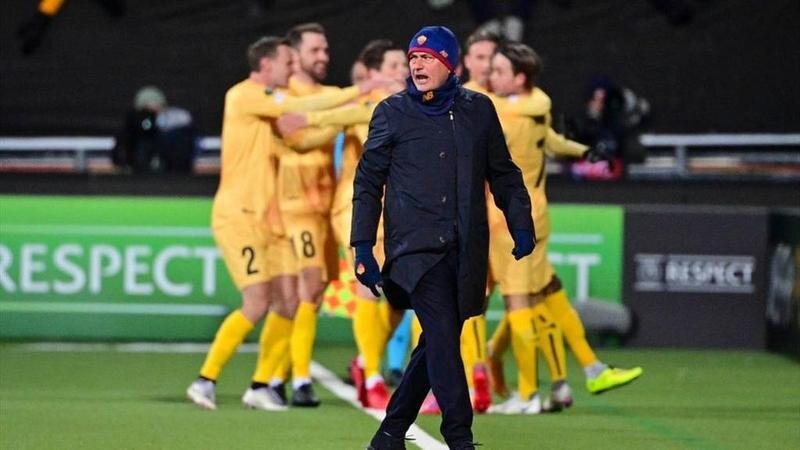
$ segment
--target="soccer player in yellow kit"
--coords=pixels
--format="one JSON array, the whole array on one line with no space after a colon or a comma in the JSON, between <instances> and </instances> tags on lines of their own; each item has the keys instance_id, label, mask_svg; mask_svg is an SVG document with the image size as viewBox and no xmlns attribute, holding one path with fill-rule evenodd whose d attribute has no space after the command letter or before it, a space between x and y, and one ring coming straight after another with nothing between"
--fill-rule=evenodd
<instances>
[{"instance_id":1,"label":"soccer player in yellow kit","mask_svg":"<svg viewBox=\"0 0 800 450\"><path fill-rule=\"evenodd\" d=\"M365 66L367 79L378 78L395 81L394 86L374 90L358 99L355 103L329 110L309 112L293 126L347 126L347 131L340 177L336 188L331 214L331 222L336 240L349 250L344 253L352 268L353 255L349 245L352 210L353 182L356 167L368 134L368 123L377 104L392 93L402 89L408 74L406 50L384 39L369 42L359 55L359 61ZM385 409L389 399L389 394L380 371L380 364L388 339L400 318L401 313L392 311L387 302L381 302L366 286L356 283L356 306L353 319L353 332L360 356L351 362L350 373L355 382L360 403L366 408ZM297 121L296 117L285 117L280 120ZM382 227L379 227L378 240L382 239ZM378 243L376 247L380 253L383 247ZM377 257L382 263L383 255L378 253Z\"/></svg>"},{"instance_id":2,"label":"soccer player in yellow kit","mask_svg":"<svg viewBox=\"0 0 800 450\"><path fill-rule=\"evenodd\" d=\"M291 334L290 355L272 376L270 383L282 392L287 369L291 368L293 392L291 402L294 406L315 407L320 404L311 384L310 367L316 330L317 311L327 279L325 252L328 230L328 217L334 186L332 157L333 141L338 130L333 128L302 131L293 135L284 135L284 142L293 149L304 149L304 153L286 152L279 158L277 192L280 212L286 226L286 234L278 244L279 270L288 280L281 284L282 295L298 303ZM329 62L329 51L324 29L319 24L301 24L292 28L286 36L295 53L295 62L289 82L289 93L300 98L339 89L321 84L326 75Z\"/></svg>"},{"instance_id":3,"label":"soccer player in yellow kit","mask_svg":"<svg viewBox=\"0 0 800 450\"><path fill-rule=\"evenodd\" d=\"M491 403L491 395L489 391L489 375L487 368L486 321L485 315L469 317L463 325L461 339L461 352L468 384L472 396L473 408L476 412L485 412ZM466 50L463 60L463 64L469 75L469 79L463 86L468 89L487 94L490 59L500 38L489 32L479 30L468 37L465 46Z\"/></svg>"},{"instance_id":4,"label":"soccer player in yellow kit","mask_svg":"<svg viewBox=\"0 0 800 450\"><path fill-rule=\"evenodd\" d=\"M586 372L588 389L594 393L622 385L638 377L642 372L641 368L625 369L612 369L598 360L586 341L582 323L568 300L561 284L546 256L547 244L550 229L545 190L545 153L576 157L593 156L587 147L565 139L551 129L550 99L533 84L542 64L533 50L523 44L507 43L499 46L492 58L490 84L492 92L501 98L495 100L513 159L520 167L533 202L538 245L529 261L530 267L517 271L519 264L512 265L502 260L502 252L509 245L510 237L501 231L502 217L490 211L490 229L498 229L491 236L490 264L507 302L508 313L499 326L490 346L490 354L500 353L509 336L520 371L519 394L495 408L499 412L534 412L541 409L541 402L536 397L535 349L538 334L538 346L544 353L554 382L549 400L551 409L572 404L570 388L564 381L565 373L563 345L559 345L562 330L578 360ZM529 112L541 112L530 117L519 114L522 103L529 103ZM515 298L519 292L528 292L526 298ZM531 322L535 329L529 330Z\"/></svg>"},{"instance_id":5,"label":"soccer player in yellow kit","mask_svg":"<svg viewBox=\"0 0 800 450\"><path fill-rule=\"evenodd\" d=\"M197 405L207 409L216 409L215 384L222 370L246 336L271 307L278 313L279 326L267 327L271 332L262 333L260 341L259 365L268 368L275 365L288 346L282 335L291 332L291 321L286 318L292 305L271 301L270 294L274 263L272 249L277 236L282 232L280 220L275 220L275 160L284 149L272 131L272 122L283 113L332 107L357 97L362 90L370 90L372 86L353 87L302 99L289 96L275 88L287 87L292 61L291 49L283 39L265 36L249 46L247 56L250 72L248 78L231 87L226 93L222 131L222 161L220 183L213 203L211 224L214 236L232 279L242 295L242 307L230 313L220 325L196 380L187 388L187 397ZM257 380L263 375L257 368L252 384L243 397L244 404L257 409L282 410L286 406L274 401L275 393Z\"/></svg>"}]
</instances>

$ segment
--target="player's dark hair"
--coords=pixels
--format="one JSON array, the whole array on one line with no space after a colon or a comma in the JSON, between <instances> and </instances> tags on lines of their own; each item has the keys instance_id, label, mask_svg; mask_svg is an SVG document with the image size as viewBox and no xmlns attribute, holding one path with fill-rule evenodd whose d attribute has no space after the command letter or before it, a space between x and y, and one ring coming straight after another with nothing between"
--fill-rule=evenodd
<instances>
[{"instance_id":1,"label":"player's dark hair","mask_svg":"<svg viewBox=\"0 0 800 450\"><path fill-rule=\"evenodd\" d=\"M525 44L514 42L507 42L502 44L497 48L496 52L508 58L511 63L512 69L514 74L523 73L526 78L525 85L526 89L531 89L535 84L535 82L542 68L542 63L540 58L534 50Z\"/></svg>"},{"instance_id":2,"label":"player's dark hair","mask_svg":"<svg viewBox=\"0 0 800 450\"><path fill-rule=\"evenodd\" d=\"M476 43L485 41L489 41L494 43L498 46L504 42L503 37L499 33L481 28L479 28L470 35L466 40L465 45L466 53L468 53L471 46Z\"/></svg>"},{"instance_id":3,"label":"player's dark hair","mask_svg":"<svg viewBox=\"0 0 800 450\"><path fill-rule=\"evenodd\" d=\"M286 38L290 46L297 50L302 42L303 34L306 33L315 33L323 35L327 35L324 28L321 24L314 22L309 23L305 23L294 26L287 32Z\"/></svg>"},{"instance_id":4,"label":"player's dark hair","mask_svg":"<svg viewBox=\"0 0 800 450\"><path fill-rule=\"evenodd\" d=\"M275 58L277 54L277 50L280 45L287 45L287 41L283 38L272 36L266 36L258 39L249 46L247 50L247 59L250 70L254 72L260 70L260 63L261 59L266 57L271 59Z\"/></svg>"},{"instance_id":5,"label":"player's dark hair","mask_svg":"<svg viewBox=\"0 0 800 450\"><path fill-rule=\"evenodd\" d=\"M360 53L358 59L360 61L369 69L379 70L384 60L384 56L388 51L397 50L405 52L404 48L387 39L376 39L368 43Z\"/></svg>"}]
</instances>

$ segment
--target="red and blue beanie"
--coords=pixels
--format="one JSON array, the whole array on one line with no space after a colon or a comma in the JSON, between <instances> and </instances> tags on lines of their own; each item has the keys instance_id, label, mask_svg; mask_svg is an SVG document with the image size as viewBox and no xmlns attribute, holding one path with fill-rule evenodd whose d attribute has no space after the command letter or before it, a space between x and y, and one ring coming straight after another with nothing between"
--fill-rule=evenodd
<instances>
[{"instance_id":1,"label":"red and blue beanie","mask_svg":"<svg viewBox=\"0 0 800 450\"><path fill-rule=\"evenodd\" d=\"M408 55L414 52L425 52L435 57L447 67L451 72L455 70L459 60L459 47L458 42L453 32L449 29L443 26L427 26L418 31L412 38L409 44Z\"/></svg>"}]
</instances>

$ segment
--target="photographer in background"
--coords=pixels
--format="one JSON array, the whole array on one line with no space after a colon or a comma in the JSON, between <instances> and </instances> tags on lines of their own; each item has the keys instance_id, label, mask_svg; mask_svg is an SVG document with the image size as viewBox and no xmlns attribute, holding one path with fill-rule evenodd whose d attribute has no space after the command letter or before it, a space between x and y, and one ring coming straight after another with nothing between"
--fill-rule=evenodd
<instances>
[{"instance_id":1,"label":"photographer in background","mask_svg":"<svg viewBox=\"0 0 800 450\"><path fill-rule=\"evenodd\" d=\"M137 91L132 108L126 114L125 125L116 137L116 145L112 152L112 162L119 168L130 170L135 173L159 172L174 173L191 173L197 152L197 134L191 114L185 109L173 106L168 106L163 92L155 86L146 86Z\"/></svg>"},{"instance_id":2,"label":"photographer in background","mask_svg":"<svg viewBox=\"0 0 800 450\"><path fill-rule=\"evenodd\" d=\"M585 92L584 101L584 109L574 117L568 119L566 125L566 135L571 139L585 143L598 153L609 156L609 161L588 159L574 162L569 169L575 179L595 180L615 180L622 177L624 170L624 164L641 159L636 153L636 146L628 140L634 130L640 127L649 117L650 107L648 100L637 96L631 89L616 84L609 77L597 76L591 79Z\"/></svg>"}]
</instances>

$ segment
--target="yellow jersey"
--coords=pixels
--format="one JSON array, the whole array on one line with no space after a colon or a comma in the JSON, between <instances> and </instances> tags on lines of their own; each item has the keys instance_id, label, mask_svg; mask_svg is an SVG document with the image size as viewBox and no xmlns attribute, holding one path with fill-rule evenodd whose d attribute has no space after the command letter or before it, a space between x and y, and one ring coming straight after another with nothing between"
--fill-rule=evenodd
<instances>
[{"instance_id":1,"label":"yellow jersey","mask_svg":"<svg viewBox=\"0 0 800 450\"><path fill-rule=\"evenodd\" d=\"M356 169L368 135L369 125L373 112L379 102L386 98L389 94L383 90L377 89L358 98L354 103L327 110L310 112L306 114L309 125L326 126L346 126L345 144L343 151L341 169L331 209L332 215L352 209L353 185Z\"/></svg>"},{"instance_id":2,"label":"yellow jersey","mask_svg":"<svg viewBox=\"0 0 800 450\"><path fill-rule=\"evenodd\" d=\"M352 99L358 96L358 87L352 87L305 98L294 98L281 91L267 91L264 86L247 79L236 84L227 91L225 97L221 141L221 166L220 181L212 206L212 226L216 227L229 223L243 220L266 223L269 210L274 198L277 157L286 150L273 132L272 121L283 113L330 108Z\"/></svg>"},{"instance_id":3,"label":"yellow jersey","mask_svg":"<svg viewBox=\"0 0 800 450\"><path fill-rule=\"evenodd\" d=\"M463 84L463 87L480 93L488 95L488 89L485 88L473 80L469 80L469 81Z\"/></svg>"},{"instance_id":4,"label":"yellow jersey","mask_svg":"<svg viewBox=\"0 0 800 450\"><path fill-rule=\"evenodd\" d=\"M292 214L307 214L324 215L329 213L333 196L335 181L333 165L333 151L334 139L341 127L328 126L304 128L284 137L284 142L294 150L301 150L302 152L285 152L280 157L278 173L278 200L281 213ZM294 96L301 97L326 93L339 90L339 88L330 86L305 84L292 77L289 81L289 93Z\"/></svg>"},{"instance_id":5,"label":"yellow jersey","mask_svg":"<svg viewBox=\"0 0 800 450\"><path fill-rule=\"evenodd\" d=\"M568 140L554 131L551 127L552 118L550 112L551 100L541 89L535 88L528 94L511 96L503 98L494 95L490 96L495 104L504 134L512 159L522 171L524 182L532 201L534 223L537 237L543 238L549 235L550 228L545 189L546 181L546 155L580 157L587 150L587 146ZM490 226L493 228L501 226L505 229L505 223L501 212L492 205L489 209Z\"/></svg>"}]
</instances>

